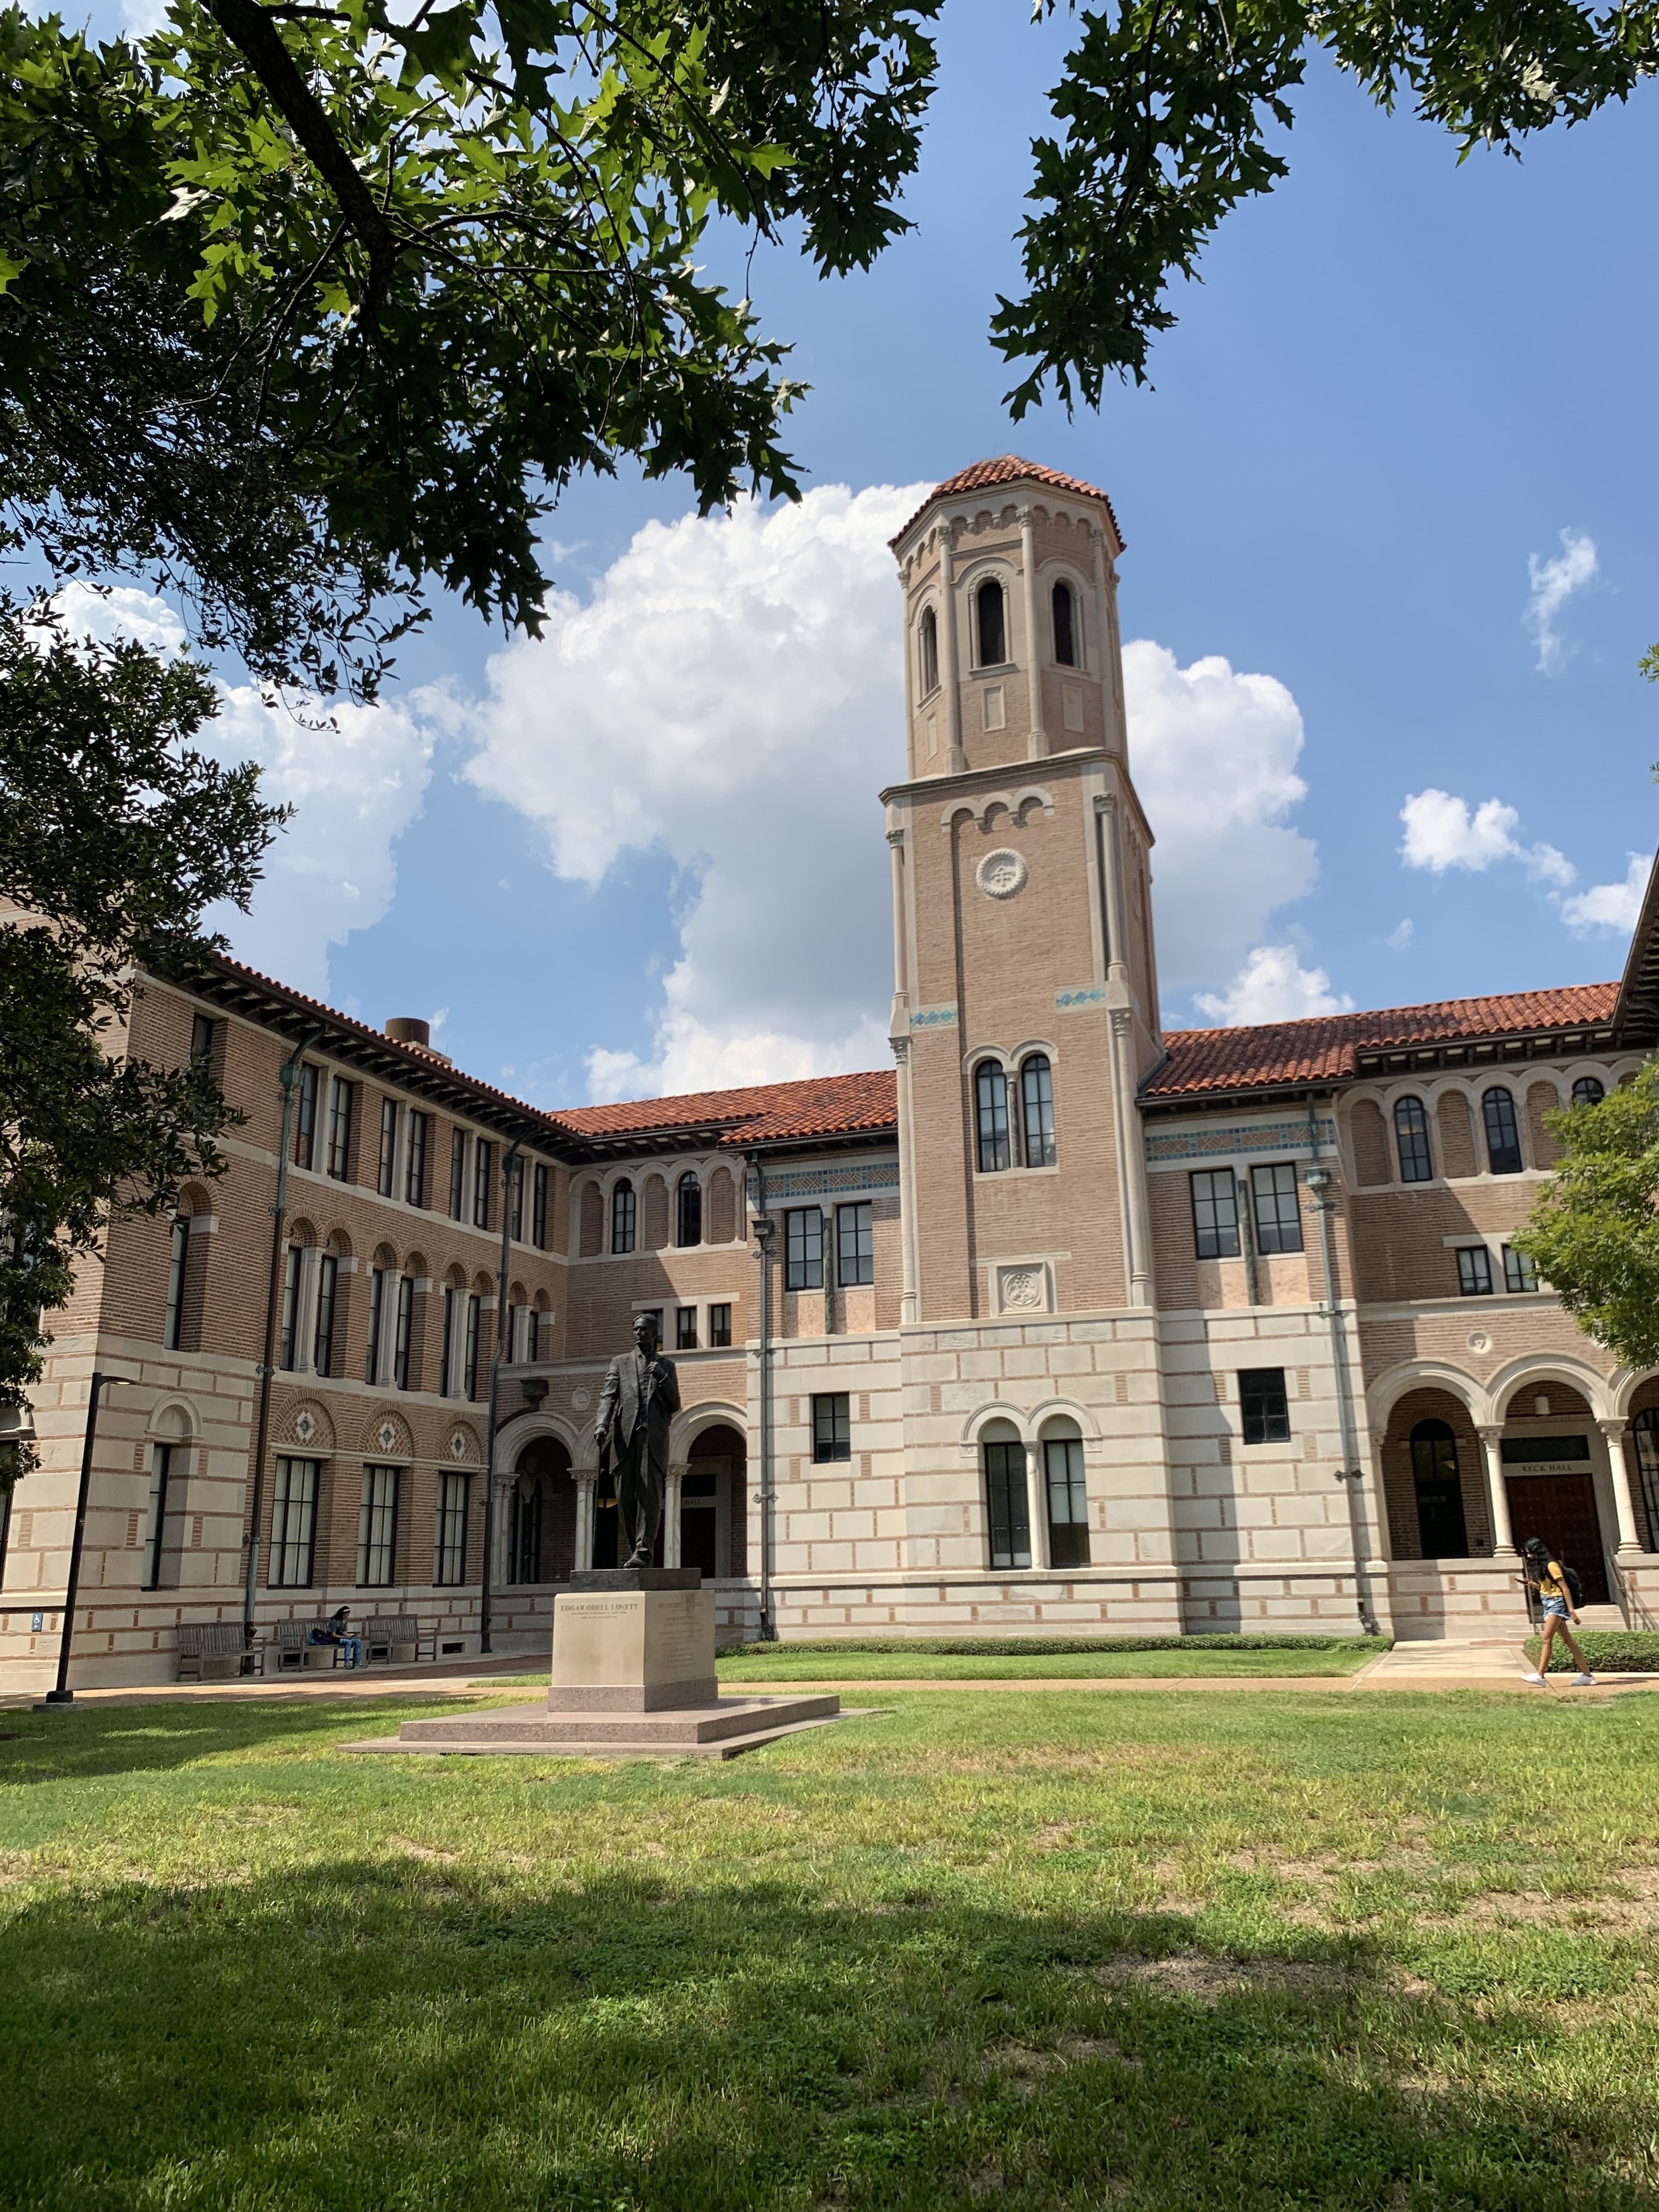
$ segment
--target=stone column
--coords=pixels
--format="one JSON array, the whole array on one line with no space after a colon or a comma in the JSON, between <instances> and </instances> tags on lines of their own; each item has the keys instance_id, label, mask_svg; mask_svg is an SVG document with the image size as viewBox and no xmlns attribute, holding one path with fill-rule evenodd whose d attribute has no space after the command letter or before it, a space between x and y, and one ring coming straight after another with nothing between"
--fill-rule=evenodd
<instances>
[{"instance_id":1,"label":"stone column","mask_svg":"<svg viewBox=\"0 0 1659 2212\"><path fill-rule=\"evenodd\" d=\"M1029 1519L1030 1528L1032 1568L1047 1570L1050 1565L1046 1489L1042 1462L1041 1443L1028 1443L1025 1448Z\"/></svg>"},{"instance_id":2,"label":"stone column","mask_svg":"<svg viewBox=\"0 0 1659 2212\"><path fill-rule=\"evenodd\" d=\"M1494 1562L1504 1563L1516 1550L1502 1467L1500 1450L1501 1429L1497 1426L1482 1426L1478 1431L1485 1458L1487 1492L1491 1518Z\"/></svg>"},{"instance_id":3,"label":"stone column","mask_svg":"<svg viewBox=\"0 0 1659 2212\"><path fill-rule=\"evenodd\" d=\"M1368 1480L1376 1510L1375 1539L1378 1565L1385 1565L1393 1563L1393 1548L1385 1473L1384 1449L1386 1431L1368 1430Z\"/></svg>"},{"instance_id":4,"label":"stone column","mask_svg":"<svg viewBox=\"0 0 1659 2212\"><path fill-rule=\"evenodd\" d=\"M576 1495L574 1567L580 1571L590 1570L592 1565L594 1526L594 1500L597 1476L596 1470L578 1470L575 1474Z\"/></svg>"},{"instance_id":5,"label":"stone column","mask_svg":"<svg viewBox=\"0 0 1659 2212\"><path fill-rule=\"evenodd\" d=\"M664 1516L663 1563L665 1568L678 1567L682 1563L681 1499L683 1481L687 1470L685 1463L671 1463L666 1471Z\"/></svg>"},{"instance_id":6,"label":"stone column","mask_svg":"<svg viewBox=\"0 0 1659 2212\"><path fill-rule=\"evenodd\" d=\"M1628 1425L1623 1419L1601 1419L1597 1422L1607 1443L1619 1535L1617 1549L1620 1557L1639 1556L1642 1551L1640 1528L1625 1442Z\"/></svg>"}]
</instances>

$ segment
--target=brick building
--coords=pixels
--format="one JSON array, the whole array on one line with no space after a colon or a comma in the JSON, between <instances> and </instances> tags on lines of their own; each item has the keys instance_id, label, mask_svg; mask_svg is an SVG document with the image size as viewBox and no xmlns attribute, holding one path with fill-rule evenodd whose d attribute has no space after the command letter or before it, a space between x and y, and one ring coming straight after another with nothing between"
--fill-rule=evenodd
<instances>
[{"instance_id":1,"label":"brick building","mask_svg":"<svg viewBox=\"0 0 1659 2212\"><path fill-rule=\"evenodd\" d=\"M554 1595L573 1565L615 1558L615 1515L597 1477L591 1425L605 1366L641 1307L656 1309L682 1380L663 1556L703 1568L732 1633L1351 1630L1361 1618L1416 1637L1521 1621L1512 1540L1538 1528L1577 1565L1606 1620L1659 1608L1659 1377L1628 1374L1580 1334L1510 1243L1553 1158L1543 1114L1626 1079L1659 1039L1659 900L1651 888L1623 982L1233 1030L1165 1033L1158 1019L1149 825L1130 775L1116 623L1117 528L1104 494L1009 458L943 483L894 541L903 594L907 757L884 800L893 875L895 1071L544 1114L461 1073L407 1020L378 1032L226 959L179 986L144 979L133 1000L130 1049L155 1060L205 1053L244 1121L225 1142L230 1170L167 1222L121 1221L62 1314L35 1407L42 1469L18 1487L0 1546L0 1684L32 1688L54 1667L90 1372L131 1377L100 1409L76 1639L77 1681L166 1680L182 1622L412 1613L442 1650L544 1649Z\"/></svg>"}]
</instances>

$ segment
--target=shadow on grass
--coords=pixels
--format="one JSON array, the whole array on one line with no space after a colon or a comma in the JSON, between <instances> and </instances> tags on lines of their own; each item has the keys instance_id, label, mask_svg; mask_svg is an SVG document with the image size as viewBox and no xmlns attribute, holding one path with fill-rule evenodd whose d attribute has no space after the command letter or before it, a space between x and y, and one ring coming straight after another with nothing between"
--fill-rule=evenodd
<instances>
[{"instance_id":1,"label":"shadow on grass","mask_svg":"<svg viewBox=\"0 0 1659 2212\"><path fill-rule=\"evenodd\" d=\"M405 1698L267 1700L78 1707L58 1713L0 1712L0 1786L173 1770L221 1754L290 1746L298 1755L312 1754L330 1741L342 1737L395 1734L400 1721L416 1712L442 1711L486 1699L422 1698L416 1690Z\"/></svg>"},{"instance_id":2,"label":"shadow on grass","mask_svg":"<svg viewBox=\"0 0 1659 2212\"><path fill-rule=\"evenodd\" d=\"M1631 2212L1652 2204L1645 2098L1614 2065L1564 2074L1571 2030L1489 1992L1479 2004L1401 1978L1365 1945L1295 1932L1281 1954L1241 1962L1204 1956L1177 1915L998 1913L918 1890L846 1905L707 1866L707 1887L623 1878L558 1889L546 1873L367 1856L204 1886L131 1882L33 1897L0 1926L0 2203L35 2212L261 2212L333 2206L432 2212L725 2212L835 2208L1134 2207L1137 2212L1268 2212L1268 2208L1528 2208L1559 2194L1579 2212Z\"/></svg>"}]
</instances>

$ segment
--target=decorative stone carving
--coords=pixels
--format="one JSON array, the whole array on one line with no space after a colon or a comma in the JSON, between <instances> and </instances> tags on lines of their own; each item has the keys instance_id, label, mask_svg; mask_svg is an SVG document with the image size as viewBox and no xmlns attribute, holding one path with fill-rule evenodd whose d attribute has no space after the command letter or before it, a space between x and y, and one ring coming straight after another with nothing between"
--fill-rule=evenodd
<instances>
[{"instance_id":1,"label":"decorative stone carving","mask_svg":"<svg viewBox=\"0 0 1659 2212\"><path fill-rule=\"evenodd\" d=\"M325 1408L314 1401L301 1403L293 1416L292 1436L301 1446L312 1450L328 1450L332 1449L335 1441L332 1425Z\"/></svg>"},{"instance_id":2,"label":"decorative stone carving","mask_svg":"<svg viewBox=\"0 0 1659 2212\"><path fill-rule=\"evenodd\" d=\"M1016 851L1006 848L994 850L981 860L976 871L975 880L981 892L993 899L1004 900L1014 896L1023 889L1028 878L1028 867L1024 857Z\"/></svg>"},{"instance_id":3,"label":"decorative stone carving","mask_svg":"<svg viewBox=\"0 0 1659 2212\"><path fill-rule=\"evenodd\" d=\"M413 1440L407 1424L400 1415L388 1409L383 1410L371 1419L364 1433L362 1449L367 1455L394 1458L413 1458L414 1453Z\"/></svg>"},{"instance_id":4,"label":"decorative stone carving","mask_svg":"<svg viewBox=\"0 0 1659 2212\"><path fill-rule=\"evenodd\" d=\"M450 1434L446 1448L448 1457L457 1463L481 1462L482 1456L476 1434L467 1425L458 1425Z\"/></svg>"},{"instance_id":5,"label":"decorative stone carving","mask_svg":"<svg viewBox=\"0 0 1659 2212\"><path fill-rule=\"evenodd\" d=\"M1011 1313L1046 1312L1051 1309L1049 1271L1046 1264L1040 1262L1000 1267L997 1271L997 1301L1000 1311Z\"/></svg>"}]
</instances>

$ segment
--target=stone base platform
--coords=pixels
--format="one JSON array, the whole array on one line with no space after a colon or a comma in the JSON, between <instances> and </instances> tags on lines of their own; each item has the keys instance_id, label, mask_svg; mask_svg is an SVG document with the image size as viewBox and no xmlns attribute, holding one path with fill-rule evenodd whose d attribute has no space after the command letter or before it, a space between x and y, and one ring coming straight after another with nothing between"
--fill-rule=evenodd
<instances>
[{"instance_id":1,"label":"stone base platform","mask_svg":"<svg viewBox=\"0 0 1659 2212\"><path fill-rule=\"evenodd\" d=\"M358 1741L343 1747L350 1752L471 1755L512 1754L595 1759L701 1757L727 1759L791 1733L829 1724L842 1715L838 1694L719 1698L702 1705L634 1712L600 1710L556 1711L539 1704L404 1722L396 1737Z\"/></svg>"}]
</instances>

